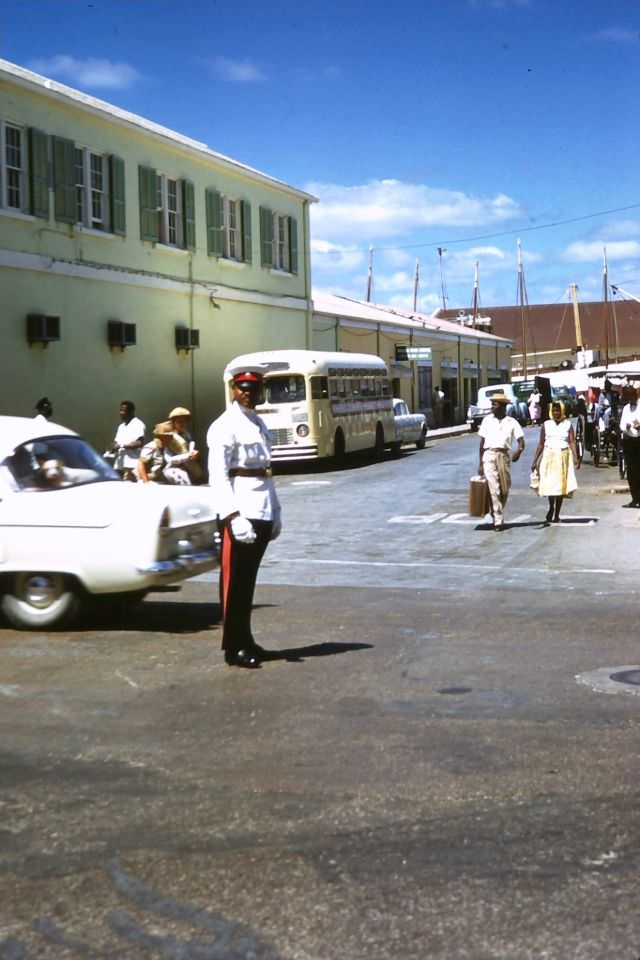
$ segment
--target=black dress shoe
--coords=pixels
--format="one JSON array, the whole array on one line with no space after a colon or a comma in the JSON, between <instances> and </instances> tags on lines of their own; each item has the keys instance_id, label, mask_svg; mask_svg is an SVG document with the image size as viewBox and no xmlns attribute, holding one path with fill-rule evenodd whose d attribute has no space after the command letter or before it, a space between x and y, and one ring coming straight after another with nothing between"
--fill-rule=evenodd
<instances>
[{"instance_id":1,"label":"black dress shoe","mask_svg":"<svg viewBox=\"0 0 640 960\"><path fill-rule=\"evenodd\" d=\"M630 501L632 502L623 505L624 508L636 508L640 507L639 503L635 501Z\"/></svg>"},{"instance_id":2,"label":"black dress shoe","mask_svg":"<svg viewBox=\"0 0 640 960\"><path fill-rule=\"evenodd\" d=\"M258 655L252 650L247 650L241 649L231 653L225 653L225 661L228 666L236 666L251 669L255 669L259 667L260 663Z\"/></svg>"}]
</instances>

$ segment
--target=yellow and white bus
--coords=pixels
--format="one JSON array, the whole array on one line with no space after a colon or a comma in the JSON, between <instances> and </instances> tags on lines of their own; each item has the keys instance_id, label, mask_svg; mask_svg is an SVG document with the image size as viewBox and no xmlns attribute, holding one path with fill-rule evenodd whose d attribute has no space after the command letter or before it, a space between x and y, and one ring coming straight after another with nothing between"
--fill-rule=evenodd
<instances>
[{"instance_id":1,"label":"yellow and white bus","mask_svg":"<svg viewBox=\"0 0 640 960\"><path fill-rule=\"evenodd\" d=\"M346 453L371 449L377 460L382 458L386 447L398 448L393 411L390 375L385 362L378 356L343 352L327 352L291 349L259 352L238 356L231 361L224 372L228 404L231 400L229 369L246 363L265 365L264 396L256 409L270 431L273 446L272 455L274 461L298 461L332 457L341 462Z\"/></svg>"}]
</instances>

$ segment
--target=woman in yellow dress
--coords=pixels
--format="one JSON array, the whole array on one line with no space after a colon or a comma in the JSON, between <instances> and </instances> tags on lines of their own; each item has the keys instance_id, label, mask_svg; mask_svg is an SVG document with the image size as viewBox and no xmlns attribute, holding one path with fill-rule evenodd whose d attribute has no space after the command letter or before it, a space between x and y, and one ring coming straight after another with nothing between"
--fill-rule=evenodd
<instances>
[{"instance_id":1,"label":"woman in yellow dress","mask_svg":"<svg viewBox=\"0 0 640 960\"><path fill-rule=\"evenodd\" d=\"M531 469L539 472L538 496L548 496L549 508L545 518L547 523L560 523L560 514L563 498L572 496L577 487L575 470L579 469L580 464L571 420L566 418L563 404L555 400L550 407L551 418L542 425L538 444Z\"/></svg>"}]
</instances>

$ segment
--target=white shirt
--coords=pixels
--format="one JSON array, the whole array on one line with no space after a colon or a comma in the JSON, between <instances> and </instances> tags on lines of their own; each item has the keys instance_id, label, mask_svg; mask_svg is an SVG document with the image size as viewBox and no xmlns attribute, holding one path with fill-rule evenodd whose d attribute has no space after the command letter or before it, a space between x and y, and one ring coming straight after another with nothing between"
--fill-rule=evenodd
<instances>
[{"instance_id":1,"label":"white shirt","mask_svg":"<svg viewBox=\"0 0 640 960\"><path fill-rule=\"evenodd\" d=\"M636 402L626 404L623 408L620 418L620 427L627 436L636 438L640 436L640 403Z\"/></svg>"},{"instance_id":2,"label":"white shirt","mask_svg":"<svg viewBox=\"0 0 640 960\"><path fill-rule=\"evenodd\" d=\"M222 519L237 511L246 518L279 521L280 505L272 477L231 477L228 472L236 468L249 470L269 468L271 461L271 444L269 432L263 420L252 410L244 408L235 402L210 425L207 435L209 481L216 511Z\"/></svg>"},{"instance_id":3,"label":"white shirt","mask_svg":"<svg viewBox=\"0 0 640 960\"><path fill-rule=\"evenodd\" d=\"M138 417L134 417L127 423L121 422L117 429L114 440L117 445L121 447L139 440L143 440L146 429L145 424ZM140 454L140 448L135 449L120 451L117 456L116 465L117 469L130 468L135 468Z\"/></svg>"},{"instance_id":4,"label":"white shirt","mask_svg":"<svg viewBox=\"0 0 640 960\"><path fill-rule=\"evenodd\" d=\"M498 449L506 451L510 451L514 442L524 437L522 428L516 419L508 416L499 419L492 413L484 417L479 430L479 436L484 438L484 449Z\"/></svg>"},{"instance_id":5,"label":"white shirt","mask_svg":"<svg viewBox=\"0 0 640 960\"><path fill-rule=\"evenodd\" d=\"M545 447L553 449L566 449L570 447L569 438L572 426L572 420L568 419L558 422L552 419L547 420L544 424L545 436Z\"/></svg>"}]
</instances>

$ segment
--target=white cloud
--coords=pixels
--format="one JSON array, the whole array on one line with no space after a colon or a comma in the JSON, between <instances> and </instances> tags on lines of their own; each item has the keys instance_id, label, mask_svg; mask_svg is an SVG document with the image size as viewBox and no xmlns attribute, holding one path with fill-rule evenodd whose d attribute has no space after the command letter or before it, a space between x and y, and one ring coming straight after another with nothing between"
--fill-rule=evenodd
<instances>
[{"instance_id":1,"label":"white cloud","mask_svg":"<svg viewBox=\"0 0 640 960\"><path fill-rule=\"evenodd\" d=\"M64 55L60 55L45 59L36 59L29 62L28 67L36 72L52 78L56 78L68 81L80 87L93 89L98 88L125 89L131 87L141 79L141 75L135 67L125 63L115 63L106 59L90 57L83 60Z\"/></svg>"},{"instance_id":2,"label":"white cloud","mask_svg":"<svg viewBox=\"0 0 640 960\"><path fill-rule=\"evenodd\" d=\"M263 83L267 78L263 70L255 63L249 60L238 60L230 58L218 57L213 62L213 67L215 71L224 81L232 83Z\"/></svg>"},{"instance_id":3,"label":"white cloud","mask_svg":"<svg viewBox=\"0 0 640 960\"><path fill-rule=\"evenodd\" d=\"M519 205L511 198L503 194L485 198L472 196L459 191L437 189L422 185L409 184L393 179L384 179L353 186L312 182L305 188L320 199L320 203L312 208L312 231L315 236L350 239L361 243L409 234L426 227L457 227L478 228L507 222L522 215Z\"/></svg>"},{"instance_id":4,"label":"white cloud","mask_svg":"<svg viewBox=\"0 0 640 960\"><path fill-rule=\"evenodd\" d=\"M603 261L603 244L601 240L585 242L576 242L569 245L563 253L563 259L568 262L584 262ZM640 242L633 240L626 241L612 241L606 243L607 256L609 260L613 259L636 258L640 255Z\"/></svg>"},{"instance_id":5,"label":"white cloud","mask_svg":"<svg viewBox=\"0 0 640 960\"><path fill-rule=\"evenodd\" d=\"M590 35L587 39L597 42L608 42L625 45L637 44L640 37L639 31L624 27L610 27L598 31Z\"/></svg>"}]
</instances>

